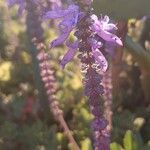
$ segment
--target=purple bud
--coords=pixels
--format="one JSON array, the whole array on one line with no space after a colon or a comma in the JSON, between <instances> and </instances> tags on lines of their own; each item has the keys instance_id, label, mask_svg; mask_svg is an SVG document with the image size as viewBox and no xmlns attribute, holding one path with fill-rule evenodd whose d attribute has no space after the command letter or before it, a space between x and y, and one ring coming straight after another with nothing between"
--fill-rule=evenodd
<instances>
[{"instance_id":1,"label":"purple bud","mask_svg":"<svg viewBox=\"0 0 150 150\"><path fill-rule=\"evenodd\" d=\"M95 131L99 131L105 129L108 123L109 122L105 119L103 118L95 118L92 123L92 129Z\"/></svg>"}]
</instances>

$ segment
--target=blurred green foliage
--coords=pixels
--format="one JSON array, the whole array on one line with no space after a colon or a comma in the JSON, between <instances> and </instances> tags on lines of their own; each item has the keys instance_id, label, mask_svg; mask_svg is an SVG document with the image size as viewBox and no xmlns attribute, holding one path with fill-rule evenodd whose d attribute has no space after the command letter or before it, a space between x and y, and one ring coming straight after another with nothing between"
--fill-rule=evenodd
<instances>
[{"instance_id":1,"label":"blurred green foliage","mask_svg":"<svg viewBox=\"0 0 150 150\"><path fill-rule=\"evenodd\" d=\"M126 20L132 18L137 18L141 17L145 15L149 15L150 13L150 8L149 10L150 2L149 0L94 0L94 7L97 14L106 14L118 20L119 19Z\"/></svg>"},{"instance_id":2,"label":"blurred green foliage","mask_svg":"<svg viewBox=\"0 0 150 150\"><path fill-rule=\"evenodd\" d=\"M0 2L0 150L66 150L71 148L60 126L55 121L51 114L45 115L41 110L40 100L37 97L37 89L34 81L33 72L33 61L29 51L31 48L28 42L28 38L26 32L25 16L20 18L16 14L16 8L12 8L9 12L4 0ZM123 52L123 58L120 64L121 68L117 79L119 86L119 90L114 94L113 103L113 126L111 150L146 150L150 149L149 145L150 135L150 107L146 100L144 91L141 82L141 77L142 71L138 61L133 53L128 53L126 50L134 52L136 46L134 44L132 40L130 45ZM69 64L65 70L62 70L59 64L60 56L64 54L66 50L66 48L62 46L57 48L56 48L49 52L50 55L53 60L53 65L59 86L58 94L56 95L59 100L64 111L65 120L66 120L82 150L92 150L92 137L90 127L90 122L92 118L89 109L87 100L84 96L82 84L82 76L80 71L78 59L76 58ZM134 34L137 30L140 31L140 26L135 25L137 22L141 22L143 21L134 19L134 24L132 21L132 26L129 26L130 34L134 40L138 41L138 35ZM44 23L46 42L47 43L52 40L56 34L54 29L47 30L48 28ZM142 47L142 45L139 41L140 50L144 53L149 51L148 43L146 47ZM116 11L123 8L126 9L125 5L121 5L120 9L117 7ZM141 6L147 4L144 0ZM144 11L150 5L146 5L145 9L142 7ZM100 8L104 5L99 5L99 9L104 10ZM147 41L150 39L145 39L144 42ZM132 14L130 10L128 14ZM120 12L117 16L121 16ZM134 5L132 6L136 7L138 6ZM140 57L141 54L137 56Z\"/></svg>"}]
</instances>

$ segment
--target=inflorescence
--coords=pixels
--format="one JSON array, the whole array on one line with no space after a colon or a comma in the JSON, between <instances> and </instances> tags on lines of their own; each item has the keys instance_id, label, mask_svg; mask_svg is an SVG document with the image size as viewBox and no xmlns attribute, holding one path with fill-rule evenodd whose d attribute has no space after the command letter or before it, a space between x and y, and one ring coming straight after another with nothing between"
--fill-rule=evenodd
<instances>
[{"instance_id":1,"label":"inflorescence","mask_svg":"<svg viewBox=\"0 0 150 150\"><path fill-rule=\"evenodd\" d=\"M78 56L82 63L82 70L85 74L83 81L85 88L85 95L89 97L89 103L91 111L94 117L91 126L93 131L94 143L95 150L109 150L110 136L109 130L107 130L108 121L104 116L104 111L102 111L100 107L101 103L102 96L104 93L104 89L102 83L103 74L107 71L108 66L108 62L104 55L107 54L112 53L108 47L106 50L106 45L111 45L117 44L122 46L122 42L113 32L118 29L115 24L109 22L109 17L107 16L101 17L99 20L96 15L92 13L90 5L91 5L91 1L85 1L85 3L73 3L65 9L60 9L56 11L48 11L44 16L45 19L62 19L57 28L60 30L60 36L51 43L51 48L52 48L61 44L64 43L70 48L61 61L62 68L64 68L66 64L72 60L76 53L78 49L80 53ZM72 45L69 41L68 38L70 34L73 30L75 31L74 35L78 38Z\"/></svg>"},{"instance_id":2,"label":"inflorescence","mask_svg":"<svg viewBox=\"0 0 150 150\"><path fill-rule=\"evenodd\" d=\"M62 59L61 65L63 69L73 58L78 50L80 54L77 56L80 58L82 65L82 71L84 75L83 83L85 88L85 94L89 99L89 103L91 111L94 117L91 126L93 133L94 144L95 150L109 150L110 137L110 133L107 129L108 123L108 118L105 118L104 112L102 108L102 99L103 95L109 93L108 88L106 92L103 85L103 77L109 66L107 56L113 54L111 46L118 45L122 46L122 42L120 38L115 35L114 33L117 28L115 24L111 23L108 16L100 17L100 19L93 13L91 8L92 0L87 0L77 1L70 3L67 7L63 7L63 6L60 0L56 1L50 0L54 4L50 11L44 12L43 19L59 19L58 30L59 28L60 33L59 37L51 42L50 48L53 48L64 43L69 49ZM39 53L38 58L40 62L41 74L48 96L50 97L55 94L53 91L54 87L49 83L53 83L52 73L49 64L47 63L48 57L46 53L42 51ZM19 4L19 12L22 13L25 8L26 0L8 0L10 6L15 4ZM70 42L69 37L71 32L74 32L74 34L77 39L72 43ZM56 101L49 98L49 102L55 104L50 106L57 107L58 104L55 105ZM62 113L58 108L53 111L54 115L59 115L59 112ZM33 0L34 3L38 4L38 0ZM53 110L53 107L51 109Z\"/></svg>"}]
</instances>

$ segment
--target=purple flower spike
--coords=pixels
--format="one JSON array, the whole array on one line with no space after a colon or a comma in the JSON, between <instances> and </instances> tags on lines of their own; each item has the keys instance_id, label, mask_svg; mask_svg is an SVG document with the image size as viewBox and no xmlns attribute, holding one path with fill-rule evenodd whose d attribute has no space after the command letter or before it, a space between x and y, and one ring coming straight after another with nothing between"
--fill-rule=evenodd
<instances>
[{"instance_id":1,"label":"purple flower spike","mask_svg":"<svg viewBox=\"0 0 150 150\"><path fill-rule=\"evenodd\" d=\"M113 24L109 24L108 21L109 23L109 18L110 17L106 16L102 19L98 20L98 17L96 15L92 15L91 17L94 21L93 26L92 24L91 28L98 36L102 38L106 41L115 43L121 46L123 46L121 39L119 38L115 35L111 33L110 32L110 31L115 30L118 28Z\"/></svg>"},{"instance_id":2,"label":"purple flower spike","mask_svg":"<svg viewBox=\"0 0 150 150\"><path fill-rule=\"evenodd\" d=\"M69 49L61 61L61 65L63 69L64 68L66 64L72 60L75 55L78 48L78 42L79 44L78 40L76 41L72 44L70 44L67 40L66 45L71 49Z\"/></svg>"}]
</instances>

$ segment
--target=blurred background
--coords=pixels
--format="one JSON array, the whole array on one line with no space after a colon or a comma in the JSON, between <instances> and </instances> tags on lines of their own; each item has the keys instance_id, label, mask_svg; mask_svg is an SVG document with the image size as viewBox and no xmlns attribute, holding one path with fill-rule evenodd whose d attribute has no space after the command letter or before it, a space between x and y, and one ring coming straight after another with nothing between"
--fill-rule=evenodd
<instances>
[{"instance_id":1,"label":"blurred background","mask_svg":"<svg viewBox=\"0 0 150 150\"><path fill-rule=\"evenodd\" d=\"M34 66L34 61L30 49L32 49L29 43L26 31L26 14L20 17L16 15L18 6L8 9L5 0L0 0L0 150L69 150L71 148L60 126L55 120L47 107L43 102L46 101L46 97L39 98L35 79ZM109 10L110 16L118 22L118 35L121 36L125 43L125 47L121 49L117 49L115 59L112 64L113 72L113 122L111 150L150 150L150 16L148 16L149 12L150 4L143 0L137 0L137 3L130 5L130 1L126 1L127 5L134 6L134 10L132 7L127 8L118 0L112 5L109 0L106 0L107 3L100 2L95 0L94 6L96 14L100 14L102 9L103 14ZM57 79L58 87L57 97L64 112L65 119L73 133L74 137L81 147L81 150L92 150L92 138L90 128L90 122L92 118L89 110L88 103L83 91L82 80L82 75L80 72L80 63L77 57L69 64L67 66L65 70L62 70L59 64L60 57L67 51L66 47L62 46L49 51L49 53L54 62L52 62L55 73ZM48 45L57 35L56 30L47 26L43 23L42 25L45 30L44 36L46 40L45 43ZM133 38L125 38L126 33L127 34ZM147 16L144 17L144 12ZM124 10L120 8L126 8Z\"/></svg>"}]
</instances>

